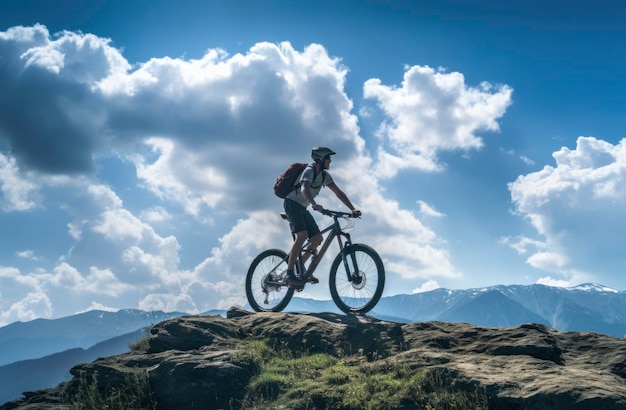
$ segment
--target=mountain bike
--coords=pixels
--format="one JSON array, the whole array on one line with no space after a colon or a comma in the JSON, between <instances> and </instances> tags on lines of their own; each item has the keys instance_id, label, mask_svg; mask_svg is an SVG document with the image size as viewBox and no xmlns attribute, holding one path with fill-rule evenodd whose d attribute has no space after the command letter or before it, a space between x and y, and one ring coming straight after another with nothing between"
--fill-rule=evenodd
<instances>
[{"instance_id":1,"label":"mountain bike","mask_svg":"<svg viewBox=\"0 0 626 410\"><path fill-rule=\"evenodd\" d=\"M321 231L322 235L328 233L317 252L312 254L308 269L303 262L303 256L311 240L305 241L295 266L296 272L305 284L312 275L325 255L331 243L336 239L339 246L339 251L331 266L329 276L329 286L332 299L339 309L346 313L364 313L369 311L378 303L383 291L385 280L385 273L382 260L374 249L364 244L353 244L349 232L354 226L354 214L340 211L322 210L322 214L333 218L333 222ZM269 249L260 253L252 262L247 273L245 287L248 301L253 310L258 312L267 311L280 312L287 306L294 294L295 289L287 286L286 277L288 254L281 249ZM281 213L281 217L289 223L293 239L296 238L291 222L285 213Z\"/></svg>"}]
</instances>

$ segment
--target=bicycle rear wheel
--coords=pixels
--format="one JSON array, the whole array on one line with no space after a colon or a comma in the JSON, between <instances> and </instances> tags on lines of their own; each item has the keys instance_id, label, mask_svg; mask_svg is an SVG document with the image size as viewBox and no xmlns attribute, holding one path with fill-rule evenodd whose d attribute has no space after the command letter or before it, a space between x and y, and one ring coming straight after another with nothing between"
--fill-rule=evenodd
<instances>
[{"instance_id":1,"label":"bicycle rear wheel","mask_svg":"<svg viewBox=\"0 0 626 410\"><path fill-rule=\"evenodd\" d=\"M346 266L343 261L342 254L338 254L331 267L329 285L332 298L339 309L346 313L365 313L371 310L381 298L384 287L385 279L384 267L381 258L373 248L362 244L354 244L344 249L343 254L346 259L348 268L350 272L346 272Z\"/></svg>"},{"instance_id":2,"label":"bicycle rear wheel","mask_svg":"<svg viewBox=\"0 0 626 410\"><path fill-rule=\"evenodd\" d=\"M257 312L270 311L278 312L283 310L287 306L293 295L294 289L287 287L284 283L284 278L287 267L287 255L284 251L277 249L269 249L259 254L252 262L247 273L245 286L248 302L253 310Z\"/></svg>"}]
</instances>

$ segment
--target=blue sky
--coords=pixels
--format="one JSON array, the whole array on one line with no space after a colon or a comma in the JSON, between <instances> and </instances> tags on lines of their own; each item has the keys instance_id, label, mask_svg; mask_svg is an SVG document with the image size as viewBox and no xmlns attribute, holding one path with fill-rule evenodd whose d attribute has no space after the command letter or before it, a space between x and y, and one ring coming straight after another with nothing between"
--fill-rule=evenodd
<instances>
[{"instance_id":1,"label":"blue sky","mask_svg":"<svg viewBox=\"0 0 626 410\"><path fill-rule=\"evenodd\" d=\"M461 289L506 284L542 283L562 287L594 282L625 291L626 151L623 127L626 117L626 6L617 1L529 1L492 5L490 1L132 1L54 2L27 0L1 2L0 12L0 324L43 317L59 317L90 309L142 308L196 312L245 304L243 281L250 260L264 248L289 246L289 231L278 215L283 205L270 191L276 176L292 161L308 161L311 146L327 145L337 152L331 171L335 180L365 214L354 229L353 240L370 244L381 253L388 273L385 296L441 288ZM306 289L302 296L329 299L326 268L320 272L321 284ZM329 191L323 190L318 202L330 208L342 207Z\"/></svg>"}]
</instances>

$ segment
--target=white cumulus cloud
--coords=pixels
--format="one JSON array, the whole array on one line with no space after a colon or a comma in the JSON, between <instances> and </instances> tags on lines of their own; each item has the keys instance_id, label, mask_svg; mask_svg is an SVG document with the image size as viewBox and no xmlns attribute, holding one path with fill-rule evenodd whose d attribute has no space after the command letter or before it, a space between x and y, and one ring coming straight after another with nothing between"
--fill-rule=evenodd
<instances>
[{"instance_id":1,"label":"white cumulus cloud","mask_svg":"<svg viewBox=\"0 0 626 410\"><path fill-rule=\"evenodd\" d=\"M381 177L393 177L400 169L413 168L428 171L435 171L442 167L438 159L438 152L443 151L477 149L483 147L483 140L477 133L481 131L499 131L497 119L503 116L511 101L512 89L507 85L495 86L483 81L478 87L467 86L463 75L458 72L446 73L443 69L436 70L428 66L411 66L405 72L401 87L383 85L379 79L370 79L364 83L364 94L366 98L374 99L390 120L383 123L378 132L382 142L378 152L379 163L376 170Z\"/></svg>"},{"instance_id":2,"label":"white cumulus cloud","mask_svg":"<svg viewBox=\"0 0 626 410\"><path fill-rule=\"evenodd\" d=\"M573 283L572 277L580 281L592 278L601 283L603 279L622 271L626 263L626 257L621 247L626 226L626 139L614 144L591 137L578 137L575 150L564 147L553 153L556 165L545 165L542 170L518 177L509 187L515 211L530 222L538 234L538 239L515 240L511 241L519 252L528 254L527 262L538 269L562 275L568 283Z\"/></svg>"}]
</instances>

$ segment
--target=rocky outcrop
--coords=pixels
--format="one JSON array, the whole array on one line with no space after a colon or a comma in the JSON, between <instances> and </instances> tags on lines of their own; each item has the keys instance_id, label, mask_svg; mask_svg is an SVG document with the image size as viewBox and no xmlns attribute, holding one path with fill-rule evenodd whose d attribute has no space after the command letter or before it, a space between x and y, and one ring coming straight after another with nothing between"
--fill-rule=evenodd
<instances>
[{"instance_id":1,"label":"rocky outcrop","mask_svg":"<svg viewBox=\"0 0 626 410\"><path fill-rule=\"evenodd\" d=\"M71 394L81 380L93 381L103 390L124 386L133 375L146 375L152 397L158 409L237 408L246 390L247 383L257 370L242 358L241 349L250 339L261 339L299 351L328 353L338 356L361 354L373 361L400 360L410 366L443 370L449 383L480 387L487 394L490 408L533 409L611 409L626 408L626 340L593 333L559 332L538 324L530 324L512 328L488 328L459 323L430 322L403 324L383 321L360 315L273 313L252 313L237 309L230 309L226 318L218 316L187 316L165 321L152 328L146 353L133 352L80 365L72 369L73 380L54 389L27 394L23 399L5 404L3 409L54 408L63 394Z\"/></svg>"}]
</instances>

